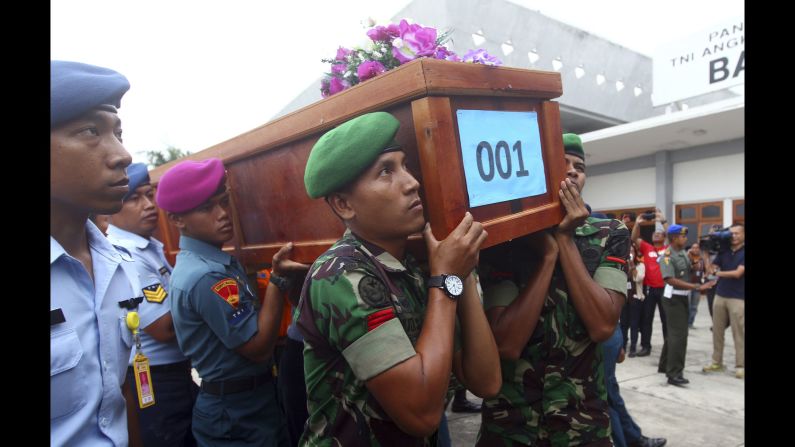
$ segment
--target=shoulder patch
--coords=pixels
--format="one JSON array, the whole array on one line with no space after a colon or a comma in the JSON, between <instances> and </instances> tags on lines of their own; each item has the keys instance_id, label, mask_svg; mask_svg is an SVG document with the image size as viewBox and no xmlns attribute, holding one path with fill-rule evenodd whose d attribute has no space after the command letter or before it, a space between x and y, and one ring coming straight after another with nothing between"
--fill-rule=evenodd
<instances>
[{"instance_id":1,"label":"shoulder patch","mask_svg":"<svg viewBox=\"0 0 795 447\"><path fill-rule=\"evenodd\" d=\"M239 290L237 282L231 278L226 278L215 283L210 289L236 310L239 303Z\"/></svg>"},{"instance_id":2,"label":"shoulder patch","mask_svg":"<svg viewBox=\"0 0 795 447\"><path fill-rule=\"evenodd\" d=\"M385 285L381 281L374 277L365 275L360 280L358 286L359 295L365 303L374 308L379 308L389 306L390 304L389 294Z\"/></svg>"},{"instance_id":3,"label":"shoulder patch","mask_svg":"<svg viewBox=\"0 0 795 447\"><path fill-rule=\"evenodd\" d=\"M161 283L156 283L141 289L147 302L157 303L160 304L164 301L168 294L163 287Z\"/></svg>"}]
</instances>

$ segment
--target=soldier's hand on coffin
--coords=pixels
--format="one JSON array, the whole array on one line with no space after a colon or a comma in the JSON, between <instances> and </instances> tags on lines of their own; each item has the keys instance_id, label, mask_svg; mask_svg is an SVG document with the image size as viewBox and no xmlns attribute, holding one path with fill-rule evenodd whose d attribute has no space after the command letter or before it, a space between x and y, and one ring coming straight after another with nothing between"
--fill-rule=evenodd
<instances>
[{"instance_id":1,"label":"soldier's hand on coffin","mask_svg":"<svg viewBox=\"0 0 795 447\"><path fill-rule=\"evenodd\" d=\"M478 263L480 248L488 235L481 223L474 220L468 211L457 227L441 242L435 239L429 224L426 224L423 234L427 245L431 276L445 274L453 274L461 278L466 278Z\"/></svg>"},{"instance_id":2,"label":"soldier's hand on coffin","mask_svg":"<svg viewBox=\"0 0 795 447\"><path fill-rule=\"evenodd\" d=\"M590 214L581 197L577 185L570 179L568 178L561 182L561 188L559 192L561 203L566 211L566 214L556 230L561 233L573 233L576 228L584 224L585 220Z\"/></svg>"},{"instance_id":3,"label":"soldier's hand on coffin","mask_svg":"<svg viewBox=\"0 0 795 447\"><path fill-rule=\"evenodd\" d=\"M292 273L304 271L308 270L310 266L308 264L304 264L292 261L289 257L294 246L293 242L290 242L279 249L279 251L272 257L272 273L277 276L286 276Z\"/></svg>"}]
</instances>

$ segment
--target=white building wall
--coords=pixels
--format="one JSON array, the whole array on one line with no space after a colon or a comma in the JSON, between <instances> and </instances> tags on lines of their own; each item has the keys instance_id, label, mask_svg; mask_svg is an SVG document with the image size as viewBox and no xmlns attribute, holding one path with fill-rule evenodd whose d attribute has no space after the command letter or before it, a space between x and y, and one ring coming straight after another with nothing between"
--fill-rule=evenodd
<instances>
[{"instance_id":1,"label":"white building wall","mask_svg":"<svg viewBox=\"0 0 795 447\"><path fill-rule=\"evenodd\" d=\"M673 203L680 204L738 198L744 198L744 153L725 156L678 163L673 164Z\"/></svg>"},{"instance_id":2,"label":"white building wall","mask_svg":"<svg viewBox=\"0 0 795 447\"><path fill-rule=\"evenodd\" d=\"M655 168L645 168L617 173L587 177L583 197L593 210L651 206L655 203Z\"/></svg>"}]
</instances>

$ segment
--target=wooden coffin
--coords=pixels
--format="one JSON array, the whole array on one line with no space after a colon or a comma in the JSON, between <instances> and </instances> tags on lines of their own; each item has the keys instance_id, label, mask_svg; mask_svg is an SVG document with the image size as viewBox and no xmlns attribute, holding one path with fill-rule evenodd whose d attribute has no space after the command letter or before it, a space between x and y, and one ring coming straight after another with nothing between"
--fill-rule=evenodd
<instances>
[{"instance_id":1,"label":"wooden coffin","mask_svg":"<svg viewBox=\"0 0 795 447\"><path fill-rule=\"evenodd\" d=\"M484 248L557 224L563 217L557 187L565 175L565 170L558 103L549 100L563 94L559 73L426 59L419 59L188 157L192 159L219 158L225 162L232 195L235 236L225 247L250 269L267 265L278 248L290 241L295 242L294 259L310 263L342 235L345 228L322 199L308 199L303 182L305 163L313 145L324 132L352 118L365 113L382 110L394 114L402 124L396 138L404 147L409 167L420 182L425 213L437 238L441 240L458 224L467 210L484 225L489 235ZM537 152L543 159L543 172L525 172L525 178L536 178L547 187L544 193L471 208L465 176L458 116L460 110L523 112L535 112L537 119ZM509 172L511 148L504 144L496 150L499 165L495 168L492 149L479 151L481 175ZM166 246L166 254L172 262L178 251L179 234L161 210L159 236ZM410 248L420 258L424 257L424 243L419 235L414 235ZM154 169L150 174L154 185L173 162ZM484 131L477 125L472 131Z\"/></svg>"}]
</instances>

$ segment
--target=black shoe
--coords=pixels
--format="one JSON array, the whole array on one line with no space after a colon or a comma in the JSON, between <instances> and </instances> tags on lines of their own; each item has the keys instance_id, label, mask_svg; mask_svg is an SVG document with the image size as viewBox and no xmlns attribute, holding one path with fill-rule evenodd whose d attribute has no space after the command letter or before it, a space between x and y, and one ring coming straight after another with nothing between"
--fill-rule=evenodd
<instances>
[{"instance_id":1,"label":"black shoe","mask_svg":"<svg viewBox=\"0 0 795 447\"><path fill-rule=\"evenodd\" d=\"M651 352L651 349L649 348L642 348L637 354L638 357L642 357L649 356Z\"/></svg>"},{"instance_id":2,"label":"black shoe","mask_svg":"<svg viewBox=\"0 0 795 447\"><path fill-rule=\"evenodd\" d=\"M476 403L471 402L465 399L454 399L452 404L451 411L458 413L479 413L481 409L481 405Z\"/></svg>"},{"instance_id":3,"label":"black shoe","mask_svg":"<svg viewBox=\"0 0 795 447\"><path fill-rule=\"evenodd\" d=\"M641 436L641 438L637 441L628 445L628 447L660 447L664 446L668 441L664 438L649 438L645 436Z\"/></svg>"},{"instance_id":4,"label":"black shoe","mask_svg":"<svg viewBox=\"0 0 795 447\"><path fill-rule=\"evenodd\" d=\"M668 379L668 383L672 385L679 386L683 386L687 384L689 384L689 380L681 376L677 376L679 377L669 377Z\"/></svg>"},{"instance_id":5,"label":"black shoe","mask_svg":"<svg viewBox=\"0 0 795 447\"><path fill-rule=\"evenodd\" d=\"M631 348L629 352L628 357L633 358L631 357L636 357L637 355L636 349Z\"/></svg>"}]
</instances>

